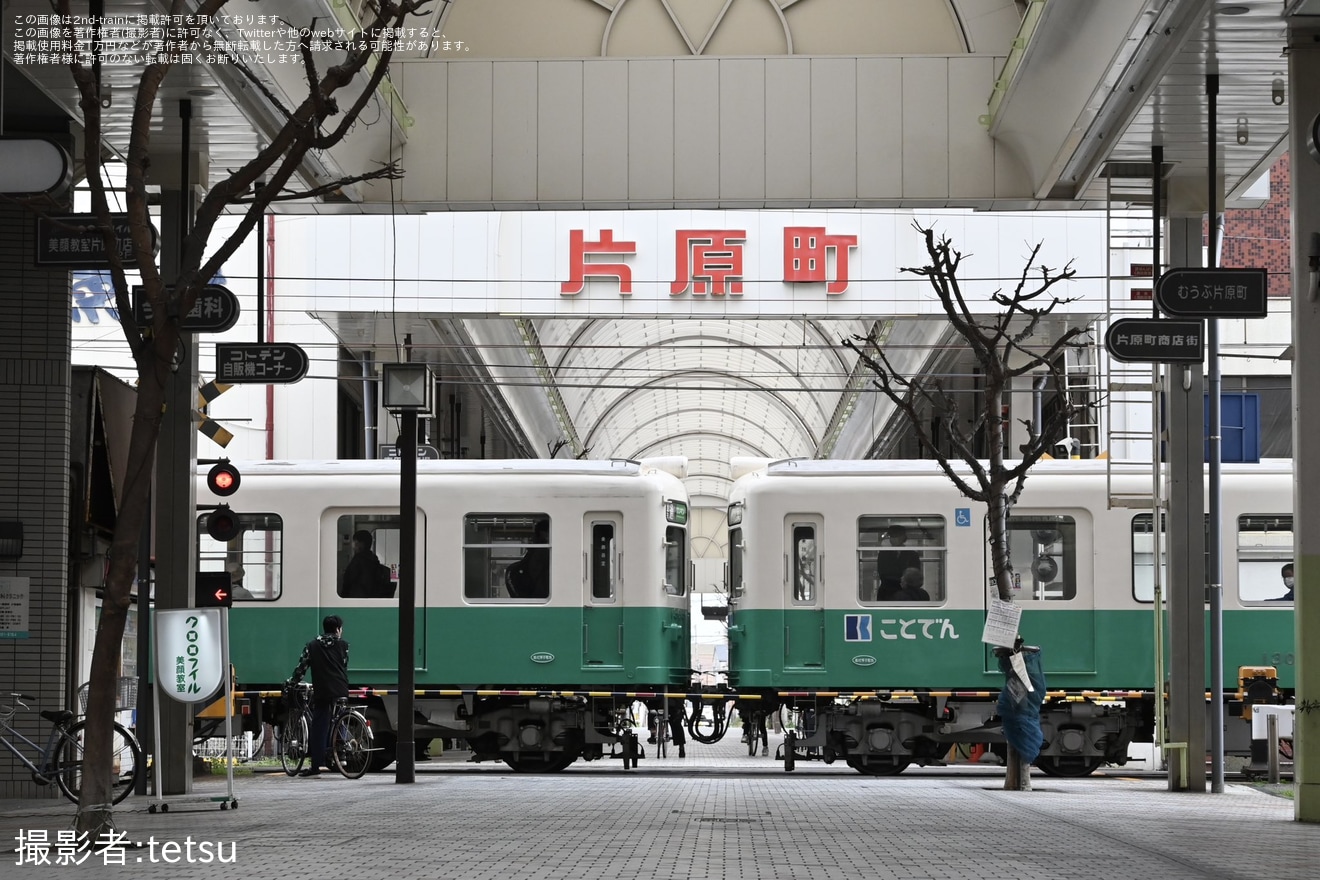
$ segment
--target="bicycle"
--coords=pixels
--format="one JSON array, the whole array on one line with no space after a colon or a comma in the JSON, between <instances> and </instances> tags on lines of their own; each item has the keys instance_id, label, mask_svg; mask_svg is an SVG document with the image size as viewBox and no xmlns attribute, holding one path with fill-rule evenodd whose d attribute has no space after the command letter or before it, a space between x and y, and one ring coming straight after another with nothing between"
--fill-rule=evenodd
<instances>
[{"instance_id":1,"label":"bicycle","mask_svg":"<svg viewBox=\"0 0 1320 880\"><path fill-rule=\"evenodd\" d=\"M311 684L301 682L291 685L286 683L283 693L287 714L286 720L280 729L277 745L284 773L292 777L299 773L308 754L308 750L311 708Z\"/></svg>"},{"instance_id":2,"label":"bicycle","mask_svg":"<svg viewBox=\"0 0 1320 880\"><path fill-rule=\"evenodd\" d=\"M661 758L667 757L668 745L672 740L667 713L658 709L650 709L649 714L649 720L648 743L656 745L656 757Z\"/></svg>"},{"instance_id":3,"label":"bicycle","mask_svg":"<svg viewBox=\"0 0 1320 880\"><path fill-rule=\"evenodd\" d=\"M53 781L70 801L78 805L80 799L87 720L74 721L76 714L67 710L42 710L39 715L53 725L44 749L15 729L10 722L19 710L31 711L25 701L36 701L33 696L15 692L8 694L14 705L0 705L0 742L31 772L34 783L45 785ZM118 804L134 791L146 767L141 748L133 734L116 721L113 725L111 748L112 778L111 782L112 804ZM37 753L37 761L30 760L13 738L17 739Z\"/></svg>"},{"instance_id":4,"label":"bicycle","mask_svg":"<svg viewBox=\"0 0 1320 880\"><path fill-rule=\"evenodd\" d=\"M336 767L346 779L357 779L364 775L370 765L374 739L370 725L362 714L348 704L347 698L339 698L336 702L331 722L330 750Z\"/></svg>"},{"instance_id":5,"label":"bicycle","mask_svg":"<svg viewBox=\"0 0 1320 880\"><path fill-rule=\"evenodd\" d=\"M362 714L348 705L347 698L338 698L333 709L330 726L331 734L329 746L334 765L345 778L356 779L364 775L369 766L374 739L370 726ZM283 693L289 715L280 731L279 746L282 767L288 776L297 776L310 753L311 701L312 685L303 682L285 686Z\"/></svg>"}]
</instances>

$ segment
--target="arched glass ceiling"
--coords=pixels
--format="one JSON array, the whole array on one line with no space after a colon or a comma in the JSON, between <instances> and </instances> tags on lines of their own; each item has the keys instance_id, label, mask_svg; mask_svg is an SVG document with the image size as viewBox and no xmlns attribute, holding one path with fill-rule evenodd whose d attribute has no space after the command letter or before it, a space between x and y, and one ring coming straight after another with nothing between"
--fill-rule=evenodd
<instances>
[{"instance_id":1,"label":"arched glass ceiling","mask_svg":"<svg viewBox=\"0 0 1320 880\"><path fill-rule=\"evenodd\" d=\"M615 456L630 458L678 455L688 458L689 492L715 499L726 496L731 458L738 456L785 458L815 455L837 409L855 359L839 340L868 330L870 322L855 320L537 320L535 329L569 419L591 458Z\"/></svg>"}]
</instances>

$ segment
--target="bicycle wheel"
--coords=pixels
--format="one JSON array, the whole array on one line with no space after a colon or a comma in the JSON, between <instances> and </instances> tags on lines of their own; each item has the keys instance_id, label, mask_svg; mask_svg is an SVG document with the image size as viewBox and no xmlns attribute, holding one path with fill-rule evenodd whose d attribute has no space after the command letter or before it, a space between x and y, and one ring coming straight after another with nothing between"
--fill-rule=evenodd
<instances>
[{"instance_id":1,"label":"bicycle wheel","mask_svg":"<svg viewBox=\"0 0 1320 880\"><path fill-rule=\"evenodd\" d=\"M307 754L307 746L309 739L306 717L300 715L288 719L281 728L278 743L282 767L287 775L295 777L302 767Z\"/></svg>"},{"instance_id":2,"label":"bicycle wheel","mask_svg":"<svg viewBox=\"0 0 1320 880\"><path fill-rule=\"evenodd\" d=\"M144 772L146 766L140 746L131 732L116 722L112 730L110 749L111 761L111 804L118 804L134 791L138 777ZM54 778L59 788L70 801L79 804L83 778L86 731L86 720L73 723L61 735L54 760Z\"/></svg>"},{"instance_id":3,"label":"bicycle wheel","mask_svg":"<svg viewBox=\"0 0 1320 880\"><path fill-rule=\"evenodd\" d=\"M364 717L356 712L349 712L336 718L331 739L331 747L335 763L344 778L353 779L360 778L366 771L371 763L372 743L372 732Z\"/></svg>"}]
</instances>

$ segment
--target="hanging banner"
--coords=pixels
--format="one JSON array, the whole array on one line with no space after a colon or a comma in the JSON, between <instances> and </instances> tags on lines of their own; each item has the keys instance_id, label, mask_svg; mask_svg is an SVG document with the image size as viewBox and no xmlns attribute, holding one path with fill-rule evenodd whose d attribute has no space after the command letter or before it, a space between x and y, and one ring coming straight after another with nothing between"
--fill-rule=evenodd
<instances>
[{"instance_id":1,"label":"hanging banner","mask_svg":"<svg viewBox=\"0 0 1320 880\"><path fill-rule=\"evenodd\" d=\"M162 692L180 702L193 703L207 700L222 686L224 665L222 639L221 608L204 609L172 609L155 611L157 647L157 674Z\"/></svg>"}]
</instances>

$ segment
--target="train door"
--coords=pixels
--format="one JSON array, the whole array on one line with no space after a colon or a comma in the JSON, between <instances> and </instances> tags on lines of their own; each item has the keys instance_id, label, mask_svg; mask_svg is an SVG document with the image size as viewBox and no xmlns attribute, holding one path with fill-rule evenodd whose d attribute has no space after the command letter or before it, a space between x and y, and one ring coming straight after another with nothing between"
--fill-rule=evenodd
<instances>
[{"instance_id":1,"label":"train door","mask_svg":"<svg viewBox=\"0 0 1320 880\"><path fill-rule=\"evenodd\" d=\"M824 669L824 645L825 633L821 575L822 567L822 518L817 515L791 515L785 519L783 541L785 550L783 562L784 580L784 665L786 669L820 671Z\"/></svg>"},{"instance_id":2,"label":"train door","mask_svg":"<svg viewBox=\"0 0 1320 880\"><path fill-rule=\"evenodd\" d=\"M584 669L622 668L623 660L622 553L621 544L622 528L620 515L616 513L588 513L584 520L585 546L583 597L583 636L582 661Z\"/></svg>"},{"instance_id":3,"label":"train door","mask_svg":"<svg viewBox=\"0 0 1320 880\"><path fill-rule=\"evenodd\" d=\"M377 673L396 674L399 667L398 651L400 532L401 517L395 512L338 509L325 512L322 522L323 576L319 582L320 616L336 613L344 619L345 637L350 643L350 680L361 674L375 679ZM428 597L425 560L427 543L425 515L419 509L416 528L414 622L414 669L426 668ZM364 569L375 575L364 581L356 575Z\"/></svg>"},{"instance_id":4,"label":"train door","mask_svg":"<svg viewBox=\"0 0 1320 880\"><path fill-rule=\"evenodd\" d=\"M1092 527L1089 515L1082 511L1074 513L1015 513L1009 517L1009 548L1014 570L1014 581L1010 588L1014 602L1024 610L1019 631L1026 644L1041 646L1047 676L1052 673L1095 673L1096 615L1092 571ZM994 577L987 539L985 561L987 596L991 593ZM988 646L986 653L986 671L997 670L997 662ZM1110 574L1117 579L1128 575L1117 569Z\"/></svg>"}]
</instances>

